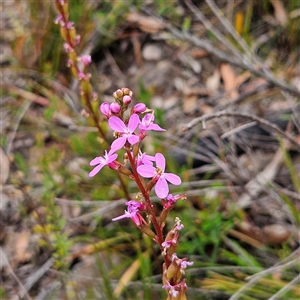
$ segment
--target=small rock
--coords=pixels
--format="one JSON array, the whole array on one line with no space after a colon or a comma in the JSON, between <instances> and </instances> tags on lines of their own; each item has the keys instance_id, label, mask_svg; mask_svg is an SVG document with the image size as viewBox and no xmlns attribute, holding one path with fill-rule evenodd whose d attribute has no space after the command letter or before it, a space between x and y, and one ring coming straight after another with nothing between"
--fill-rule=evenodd
<instances>
[{"instance_id":1,"label":"small rock","mask_svg":"<svg viewBox=\"0 0 300 300\"><path fill-rule=\"evenodd\" d=\"M148 61L157 61L161 59L162 57L162 51L161 47L152 44L148 44L143 47L142 54L143 58Z\"/></svg>"},{"instance_id":2,"label":"small rock","mask_svg":"<svg viewBox=\"0 0 300 300\"><path fill-rule=\"evenodd\" d=\"M287 228L279 224L271 224L273 225L268 225L262 228L263 237L264 239L267 244L271 244L275 245L277 244L281 244L287 240L291 234Z\"/></svg>"}]
</instances>

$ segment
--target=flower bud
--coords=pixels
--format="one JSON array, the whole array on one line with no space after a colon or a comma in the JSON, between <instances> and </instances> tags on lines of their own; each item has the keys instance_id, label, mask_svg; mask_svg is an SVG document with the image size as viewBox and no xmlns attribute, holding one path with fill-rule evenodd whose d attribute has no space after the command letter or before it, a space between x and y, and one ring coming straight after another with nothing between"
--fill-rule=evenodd
<instances>
[{"instance_id":1,"label":"flower bud","mask_svg":"<svg viewBox=\"0 0 300 300\"><path fill-rule=\"evenodd\" d=\"M107 102L103 102L100 106L100 110L102 114L106 116L108 118L110 118L111 114L110 104Z\"/></svg>"},{"instance_id":2,"label":"flower bud","mask_svg":"<svg viewBox=\"0 0 300 300\"><path fill-rule=\"evenodd\" d=\"M132 114L137 113L143 113L147 108L145 104L143 103L137 103L133 108L132 110Z\"/></svg>"},{"instance_id":3,"label":"flower bud","mask_svg":"<svg viewBox=\"0 0 300 300\"><path fill-rule=\"evenodd\" d=\"M115 100L119 100L122 99L123 95L123 94L122 90L119 89L113 93L113 98L114 96Z\"/></svg>"},{"instance_id":4,"label":"flower bud","mask_svg":"<svg viewBox=\"0 0 300 300\"><path fill-rule=\"evenodd\" d=\"M76 45L77 43L76 41L77 37L76 30L73 24L72 23L74 22L68 22L66 26L68 28L71 41L72 46L73 45Z\"/></svg>"},{"instance_id":5,"label":"flower bud","mask_svg":"<svg viewBox=\"0 0 300 300\"><path fill-rule=\"evenodd\" d=\"M115 102L114 102L110 104L110 109L113 114L118 114L120 112L121 108L119 104Z\"/></svg>"},{"instance_id":6,"label":"flower bud","mask_svg":"<svg viewBox=\"0 0 300 300\"><path fill-rule=\"evenodd\" d=\"M149 236L153 239L157 238L156 237L155 233L146 225L144 224L140 224L139 227L143 233L144 233Z\"/></svg>"},{"instance_id":7,"label":"flower bud","mask_svg":"<svg viewBox=\"0 0 300 300\"><path fill-rule=\"evenodd\" d=\"M140 149L140 143L139 142L137 143L133 146L133 156L136 157L137 157Z\"/></svg>"},{"instance_id":8,"label":"flower bud","mask_svg":"<svg viewBox=\"0 0 300 300\"><path fill-rule=\"evenodd\" d=\"M60 29L61 35L64 40L67 41L67 30L65 26L61 26Z\"/></svg>"},{"instance_id":9,"label":"flower bud","mask_svg":"<svg viewBox=\"0 0 300 300\"><path fill-rule=\"evenodd\" d=\"M127 95L126 94L123 98L123 100L122 100L125 105L129 105L131 102L131 97Z\"/></svg>"},{"instance_id":10,"label":"flower bud","mask_svg":"<svg viewBox=\"0 0 300 300\"><path fill-rule=\"evenodd\" d=\"M90 98L90 97L92 93L92 86L88 80L83 80L81 83L81 88L86 95Z\"/></svg>"},{"instance_id":11,"label":"flower bud","mask_svg":"<svg viewBox=\"0 0 300 300\"><path fill-rule=\"evenodd\" d=\"M183 274L182 274L180 266L174 262L172 262L168 268L167 270L166 277L168 281L172 280L175 284L179 283L181 278Z\"/></svg>"},{"instance_id":12,"label":"flower bud","mask_svg":"<svg viewBox=\"0 0 300 300\"><path fill-rule=\"evenodd\" d=\"M124 167L121 165L120 165L118 169L119 172L127 176L131 176L132 174L132 173L128 168Z\"/></svg>"},{"instance_id":13,"label":"flower bud","mask_svg":"<svg viewBox=\"0 0 300 300\"><path fill-rule=\"evenodd\" d=\"M123 95L127 95L131 97L133 96L133 92L128 88L123 88L121 89L123 93Z\"/></svg>"}]
</instances>

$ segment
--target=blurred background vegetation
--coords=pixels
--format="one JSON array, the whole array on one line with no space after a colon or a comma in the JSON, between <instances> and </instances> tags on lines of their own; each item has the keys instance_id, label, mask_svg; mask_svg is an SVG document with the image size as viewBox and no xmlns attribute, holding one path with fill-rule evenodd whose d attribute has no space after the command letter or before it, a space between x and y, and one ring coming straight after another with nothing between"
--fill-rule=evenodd
<instances>
[{"instance_id":1,"label":"blurred background vegetation","mask_svg":"<svg viewBox=\"0 0 300 300\"><path fill-rule=\"evenodd\" d=\"M90 53L94 61L90 68L93 86L102 101L110 101L112 92L125 85L135 92L135 100L154 108L161 126L169 130L171 137L151 136L147 151L154 153L160 151L169 156L168 169L183 178L184 185L173 192L188 192L188 201L178 203L170 215L168 229L178 215L185 226L181 233L178 256L186 256L195 263L186 272L189 299L300 299L299 261L299 214L300 206L299 149L286 144L281 137L276 138L272 149L248 147L242 156L230 156L231 142L214 155L225 168L215 170L215 159L197 174L193 162L195 155L186 156L182 165L167 146L177 144L176 126L205 113L214 111L226 95L226 81L233 73L220 73L220 59L169 35L169 31L160 26L155 16L159 16L183 32L191 32L208 41L215 47L225 51L212 30L207 31L183 1L92 1L72 0L69 4L70 17L81 37L77 53ZM2 268L0 294L2 299L13 299L17 294L20 298L35 299L165 299L165 292L161 287L161 260L159 249L129 221L111 222L112 218L123 213L125 195L114 173L108 168L92 179L88 178L90 160L104 151L95 131L81 114L78 86L67 67L58 26L54 24L56 12L52 1L14 1L0 2L4 13L1 18L1 149L1 244ZM299 87L300 2L274 0L235 2L222 0L215 1L227 19L258 57L266 63L275 76ZM297 127L299 123L299 94L288 94L279 87L273 84L238 103L242 109L266 117L273 107L294 108L298 111L279 117L291 120L287 132L299 138ZM274 161L278 151L284 155L276 173L247 207L238 207L237 202L247 189L247 183ZM212 26L219 29L238 52L244 53L240 46L222 26L205 1L194 1ZM236 92L259 79L245 69L235 66L235 77L242 81ZM157 54L157 47L151 50L159 59L149 59L143 50L148 45L158 46L162 53ZM133 196L137 189L128 179L123 178ZM197 148L189 145L187 151L197 153ZM163 83L163 87L153 80L157 75ZM178 87L178 76L184 81L184 87ZM267 204L262 207L256 203L265 199ZM218 78L214 89L209 83ZM146 15L145 8L152 11L154 15ZM203 108L194 102L195 94ZM165 74L164 64L166 60L169 65ZM187 85L191 94L182 91Z\"/></svg>"}]
</instances>

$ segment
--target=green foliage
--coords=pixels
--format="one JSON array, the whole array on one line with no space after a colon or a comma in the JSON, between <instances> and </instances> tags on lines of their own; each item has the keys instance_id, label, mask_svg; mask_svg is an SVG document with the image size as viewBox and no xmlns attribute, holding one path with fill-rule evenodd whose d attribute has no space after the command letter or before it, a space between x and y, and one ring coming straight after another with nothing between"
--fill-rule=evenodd
<instances>
[{"instance_id":1,"label":"green foliage","mask_svg":"<svg viewBox=\"0 0 300 300\"><path fill-rule=\"evenodd\" d=\"M105 46L110 44L115 40L117 36L116 31L117 29L124 21L130 8L131 1L110 1L106 0L102 1L101 5L95 14L95 19L97 26L98 32L100 33L99 46Z\"/></svg>"},{"instance_id":2,"label":"green foliage","mask_svg":"<svg viewBox=\"0 0 300 300\"><path fill-rule=\"evenodd\" d=\"M16 165L18 169L18 170L22 171L25 176L28 172L28 168L27 163L23 156L19 153L16 153L14 158L14 162Z\"/></svg>"},{"instance_id":3,"label":"green foliage","mask_svg":"<svg viewBox=\"0 0 300 300\"><path fill-rule=\"evenodd\" d=\"M155 10L158 15L163 17L169 19L171 22L176 23L179 21L180 16L177 9L177 1L173 0L166 1L160 0L156 0L154 1L155 5Z\"/></svg>"},{"instance_id":4,"label":"green foliage","mask_svg":"<svg viewBox=\"0 0 300 300\"><path fill-rule=\"evenodd\" d=\"M234 211L230 212L226 215L221 211L219 210L221 198L213 198L215 199L210 199L206 202L205 209L199 211L191 208L181 211L180 214L182 221L185 226L183 232L182 241L178 249L184 253L193 254L200 254L207 261L212 263L216 262L219 256L220 248L222 243L222 239L234 225L234 221L236 217Z\"/></svg>"}]
</instances>

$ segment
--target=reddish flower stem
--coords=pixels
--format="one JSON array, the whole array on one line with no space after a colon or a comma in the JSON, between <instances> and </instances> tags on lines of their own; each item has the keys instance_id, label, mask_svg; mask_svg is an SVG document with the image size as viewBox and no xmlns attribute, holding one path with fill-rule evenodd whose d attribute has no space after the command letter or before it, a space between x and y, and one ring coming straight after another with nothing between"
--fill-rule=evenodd
<instances>
[{"instance_id":1,"label":"reddish flower stem","mask_svg":"<svg viewBox=\"0 0 300 300\"><path fill-rule=\"evenodd\" d=\"M147 208L150 210L151 215L151 219L156 232L157 238L157 242L159 245L162 252L163 252L164 248L163 249L162 244L164 241L163 231L157 220L154 209L153 205L150 200L149 195L150 191L146 190L143 184L140 179L139 174L138 174L136 165L135 160L131 154L130 149L126 147L126 152L128 156L131 165L135 180L145 200ZM167 255L163 255L166 266L167 267L169 267L170 263L170 259Z\"/></svg>"}]
</instances>

